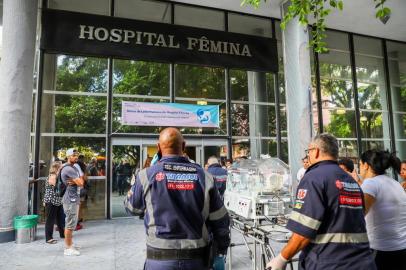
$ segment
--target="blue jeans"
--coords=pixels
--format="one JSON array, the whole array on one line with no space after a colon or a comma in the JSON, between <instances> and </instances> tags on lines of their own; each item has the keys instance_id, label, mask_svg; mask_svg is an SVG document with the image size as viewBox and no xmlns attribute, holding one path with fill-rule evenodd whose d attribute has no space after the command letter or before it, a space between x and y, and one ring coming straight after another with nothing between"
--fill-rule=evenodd
<instances>
[{"instance_id":1,"label":"blue jeans","mask_svg":"<svg viewBox=\"0 0 406 270\"><path fill-rule=\"evenodd\" d=\"M144 270L206 270L210 269L208 267L204 265L203 259L199 260L153 260L147 259L145 263Z\"/></svg>"}]
</instances>

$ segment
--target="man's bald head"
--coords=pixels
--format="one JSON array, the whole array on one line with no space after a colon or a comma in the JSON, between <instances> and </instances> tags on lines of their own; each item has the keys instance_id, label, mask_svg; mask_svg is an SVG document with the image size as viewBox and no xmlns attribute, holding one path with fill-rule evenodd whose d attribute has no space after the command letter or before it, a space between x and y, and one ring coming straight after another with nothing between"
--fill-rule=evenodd
<instances>
[{"instance_id":1,"label":"man's bald head","mask_svg":"<svg viewBox=\"0 0 406 270\"><path fill-rule=\"evenodd\" d=\"M162 155L162 156L169 155L182 155L184 150L185 144L183 137L181 133L177 128L170 127L163 130L162 130L159 137L158 148Z\"/></svg>"}]
</instances>

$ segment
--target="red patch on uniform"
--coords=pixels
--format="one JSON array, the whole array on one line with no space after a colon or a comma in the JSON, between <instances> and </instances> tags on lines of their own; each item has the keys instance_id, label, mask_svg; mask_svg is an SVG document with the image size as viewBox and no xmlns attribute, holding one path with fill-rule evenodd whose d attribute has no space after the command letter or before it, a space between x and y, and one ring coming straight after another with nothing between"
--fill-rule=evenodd
<instances>
[{"instance_id":1,"label":"red patch on uniform","mask_svg":"<svg viewBox=\"0 0 406 270\"><path fill-rule=\"evenodd\" d=\"M194 190L195 188L194 184L193 182L181 183L183 182L177 183L172 182L167 184L167 188L170 190Z\"/></svg>"},{"instance_id":2,"label":"red patch on uniform","mask_svg":"<svg viewBox=\"0 0 406 270\"><path fill-rule=\"evenodd\" d=\"M305 189L299 189L297 194L297 198L300 200L304 199L305 198L307 194L307 190Z\"/></svg>"},{"instance_id":3,"label":"red patch on uniform","mask_svg":"<svg viewBox=\"0 0 406 270\"><path fill-rule=\"evenodd\" d=\"M159 182L165 179L165 174L162 172L160 172L156 174L155 179L155 180Z\"/></svg>"},{"instance_id":4,"label":"red patch on uniform","mask_svg":"<svg viewBox=\"0 0 406 270\"><path fill-rule=\"evenodd\" d=\"M360 196L356 197L346 196L340 196L339 198L341 206L342 205L359 206L363 205L362 204L362 198Z\"/></svg>"},{"instance_id":5,"label":"red patch on uniform","mask_svg":"<svg viewBox=\"0 0 406 270\"><path fill-rule=\"evenodd\" d=\"M340 180L336 180L335 185L336 183L336 187L340 190L344 189L343 188L343 184Z\"/></svg>"}]
</instances>

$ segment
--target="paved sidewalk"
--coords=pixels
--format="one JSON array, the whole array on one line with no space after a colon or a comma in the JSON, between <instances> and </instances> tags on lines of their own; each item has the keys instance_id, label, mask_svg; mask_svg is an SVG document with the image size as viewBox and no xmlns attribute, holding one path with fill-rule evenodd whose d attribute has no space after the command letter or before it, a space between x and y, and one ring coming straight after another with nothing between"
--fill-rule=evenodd
<instances>
[{"instance_id":1,"label":"paved sidewalk","mask_svg":"<svg viewBox=\"0 0 406 270\"><path fill-rule=\"evenodd\" d=\"M43 225L38 228L37 237L37 241L26 244L5 243L0 245L0 269L3 270L25 269L30 270L95 270L142 270L145 257L145 232L142 219L134 218L124 218L122 219L85 222L84 229L74 233L74 237L75 243L81 246L81 251L82 255L77 257L65 257L63 254L64 245L62 240L56 244L52 245L45 243L44 229ZM251 262L245 245L233 248L233 259L232 270L247 270L251 269ZM233 232L233 243L242 243L242 238L237 233ZM54 237L59 240L58 232L54 232Z\"/></svg>"}]
</instances>

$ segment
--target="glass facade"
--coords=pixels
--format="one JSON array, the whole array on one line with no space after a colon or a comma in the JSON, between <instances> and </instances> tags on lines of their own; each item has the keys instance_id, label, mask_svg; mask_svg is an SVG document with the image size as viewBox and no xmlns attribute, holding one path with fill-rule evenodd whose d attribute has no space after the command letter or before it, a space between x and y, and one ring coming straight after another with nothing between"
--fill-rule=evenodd
<instances>
[{"instance_id":1,"label":"glass facade","mask_svg":"<svg viewBox=\"0 0 406 270\"><path fill-rule=\"evenodd\" d=\"M41 136L39 151L41 159L49 166L50 160L63 159L67 148L77 147L87 163L93 156L97 158L98 175L91 177L87 214L90 219L122 216L120 186L129 184L117 178L117 165L128 161L133 171L140 168L156 151L154 144L161 127L150 127L121 125L121 101L156 102L220 105L220 128L180 128L187 140L191 142L187 152L190 157L203 165L211 153L223 158L258 157L262 154L276 155L288 163L287 107L285 94L282 37L279 21L269 18L250 16L232 12L204 8L161 1L127 0L115 0L111 9L109 0L87 5L83 1L49 0L49 7L53 8L141 20L175 24L266 37L274 37L277 41L280 72L276 74L253 71L178 64L64 55L45 54L42 60L44 64L40 124L33 120L32 137L37 133ZM312 55L313 67L312 77L313 87L312 105L314 130L333 133L338 138L340 145L340 156L356 159L361 151L373 148L397 150L401 158L406 159L406 44L387 41L340 32L328 31L329 54ZM112 143L113 139L124 139L124 142Z\"/></svg>"},{"instance_id":2,"label":"glass facade","mask_svg":"<svg viewBox=\"0 0 406 270\"><path fill-rule=\"evenodd\" d=\"M313 70L314 102L313 100L314 110L321 122L316 128L323 131L332 133L339 139L340 147L340 156L349 157L356 160L361 153L369 149L386 149L397 152L400 158L405 158L403 139L405 131L403 116L404 110L402 100L402 91L401 76L402 58L394 57L403 53L405 44L386 41L381 39L334 31L327 31L327 42L329 46L329 53L316 55L315 64L318 60L318 70ZM321 92L317 95L317 86ZM320 113L317 107L322 108Z\"/></svg>"},{"instance_id":3,"label":"glass facade","mask_svg":"<svg viewBox=\"0 0 406 270\"><path fill-rule=\"evenodd\" d=\"M400 158L406 161L406 44L391 42L387 42L388 68L390 79L390 89L392 105L394 133L396 149Z\"/></svg>"}]
</instances>

